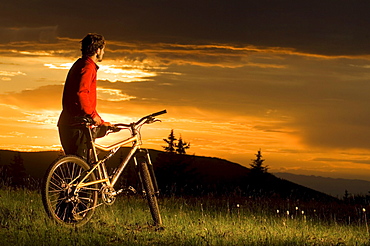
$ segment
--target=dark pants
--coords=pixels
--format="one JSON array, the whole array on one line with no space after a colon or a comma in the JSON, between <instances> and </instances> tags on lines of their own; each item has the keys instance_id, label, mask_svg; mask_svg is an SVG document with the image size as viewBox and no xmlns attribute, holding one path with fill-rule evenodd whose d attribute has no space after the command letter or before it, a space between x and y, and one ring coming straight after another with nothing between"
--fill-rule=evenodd
<instances>
[{"instance_id":1,"label":"dark pants","mask_svg":"<svg viewBox=\"0 0 370 246\"><path fill-rule=\"evenodd\" d=\"M80 157L81 157L87 161L89 158L88 152L89 147L89 143L88 130L86 127L80 127L76 128L68 126L59 126L59 134L61 143L64 151L66 155L76 155Z\"/></svg>"},{"instance_id":2,"label":"dark pants","mask_svg":"<svg viewBox=\"0 0 370 246\"><path fill-rule=\"evenodd\" d=\"M59 126L59 134L61 143L64 151L66 155L76 155L84 159L89 163L91 160L91 152L90 139L88 130L85 126L79 127L63 126ZM92 135L93 142L97 137L98 138L105 136L107 130L107 126L102 126L95 128L91 131Z\"/></svg>"}]
</instances>

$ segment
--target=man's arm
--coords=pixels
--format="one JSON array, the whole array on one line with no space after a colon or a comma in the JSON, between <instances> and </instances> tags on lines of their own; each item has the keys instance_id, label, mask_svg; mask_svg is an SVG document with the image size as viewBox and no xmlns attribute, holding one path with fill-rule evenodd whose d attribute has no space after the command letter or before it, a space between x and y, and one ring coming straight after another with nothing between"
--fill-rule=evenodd
<instances>
[{"instance_id":1,"label":"man's arm","mask_svg":"<svg viewBox=\"0 0 370 246\"><path fill-rule=\"evenodd\" d=\"M82 69L81 73L81 77L79 89L78 94L80 102L81 108L84 112L85 114L90 116L94 121L96 125L100 125L104 122L99 115L96 110L96 98L93 98L92 91L93 90L94 90L96 94L96 88L93 88L92 82L95 80L96 73L97 72L92 69L87 67L87 68Z\"/></svg>"}]
</instances>

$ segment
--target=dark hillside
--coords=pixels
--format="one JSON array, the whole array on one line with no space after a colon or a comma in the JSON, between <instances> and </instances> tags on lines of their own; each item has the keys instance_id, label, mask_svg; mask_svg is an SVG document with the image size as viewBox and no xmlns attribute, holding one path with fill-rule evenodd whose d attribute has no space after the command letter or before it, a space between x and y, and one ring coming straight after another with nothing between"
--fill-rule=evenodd
<instances>
[{"instance_id":1,"label":"dark hillside","mask_svg":"<svg viewBox=\"0 0 370 246\"><path fill-rule=\"evenodd\" d=\"M231 195L235 194L249 196L267 196L271 197L323 201L332 201L337 199L328 195L283 179L278 178L273 175L268 173L258 177L251 174L249 169L239 164L218 158L181 155L173 155L172 157L161 151L154 150L150 150L153 164L154 163L158 180L163 192L172 192L180 194L196 195L209 194ZM26 172L35 178L42 178L47 168L61 153L57 151L47 151L43 152L22 152L20 153L23 160ZM0 150L0 165L9 165L17 152L16 151ZM128 152L128 148L123 148L107 162L107 167L116 167L119 163L121 158ZM129 173L124 177L130 177ZM127 185L126 181L123 185Z\"/></svg>"},{"instance_id":2,"label":"dark hillside","mask_svg":"<svg viewBox=\"0 0 370 246\"><path fill-rule=\"evenodd\" d=\"M249 169L239 164L235 163L222 159L210 157L197 157L194 164L194 168L196 168L198 172L204 175L207 182L215 182L217 183L221 181L227 180L231 181L232 180L237 180L249 174Z\"/></svg>"},{"instance_id":3,"label":"dark hillside","mask_svg":"<svg viewBox=\"0 0 370 246\"><path fill-rule=\"evenodd\" d=\"M20 152L21 156L23 160L26 171L30 175L35 178L41 178L44 174L48 167L61 153L57 151L44 151L42 152ZM17 151L4 150L0 150L0 165L9 165L17 152Z\"/></svg>"},{"instance_id":4,"label":"dark hillside","mask_svg":"<svg viewBox=\"0 0 370 246\"><path fill-rule=\"evenodd\" d=\"M208 193L214 194L229 195L237 194L249 196L264 196L288 199L299 199L303 201L323 201L327 202L339 200L331 196L289 181L284 179L278 178L272 174L268 173L260 175L252 174L250 169L238 164L222 159L209 157L189 156L183 156L188 164L180 174L178 180L175 180L177 186L184 186L176 188L186 192L186 188L197 187L197 189L190 189L190 192L203 194ZM157 158L157 163L154 164L157 166L157 176L163 179L158 181L166 184L166 178L161 173L163 163L160 162L161 158ZM167 165L174 165L177 161L172 161ZM173 171L170 175L172 179L175 176ZM159 156L166 154L162 152ZM199 193L199 188L203 190ZM178 182L179 180L183 182Z\"/></svg>"}]
</instances>

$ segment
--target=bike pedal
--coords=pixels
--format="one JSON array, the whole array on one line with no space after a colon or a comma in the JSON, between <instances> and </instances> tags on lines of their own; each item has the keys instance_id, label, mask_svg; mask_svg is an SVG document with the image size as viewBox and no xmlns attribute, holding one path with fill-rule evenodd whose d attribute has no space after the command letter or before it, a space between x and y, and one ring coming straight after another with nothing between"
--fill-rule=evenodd
<instances>
[{"instance_id":1,"label":"bike pedal","mask_svg":"<svg viewBox=\"0 0 370 246\"><path fill-rule=\"evenodd\" d=\"M131 186L130 187L129 185L128 190L134 193L135 194L138 192L135 190L136 189Z\"/></svg>"},{"instance_id":2,"label":"bike pedal","mask_svg":"<svg viewBox=\"0 0 370 246\"><path fill-rule=\"evenodd\" d=\"M121 189L119 190L114 192L111 194L115 196L123 192L125 190Z\"/></svg>"}]
</instances>

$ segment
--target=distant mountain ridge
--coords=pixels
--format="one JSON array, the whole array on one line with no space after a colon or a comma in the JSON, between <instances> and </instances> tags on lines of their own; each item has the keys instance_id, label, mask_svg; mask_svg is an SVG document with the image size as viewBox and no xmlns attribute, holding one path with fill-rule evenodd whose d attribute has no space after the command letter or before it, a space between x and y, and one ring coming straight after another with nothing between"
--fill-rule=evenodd
<instances>
[{"instance_id":1,"label":"distant mountain ridge","mask_svg":"<svg viewBox=\"0 0 370 246\"><path fill-rule=\"evenodd\" d=\"M345 190L347 190L349 194L356 195L368 195L370 191L370 181L353 179L332 178L310 175L300 175L288 173L275 172L277 173L272 173L276 176L310 188L327 194L336 197L341 198L345 195Z\"/></svg>"}]
</instances>

